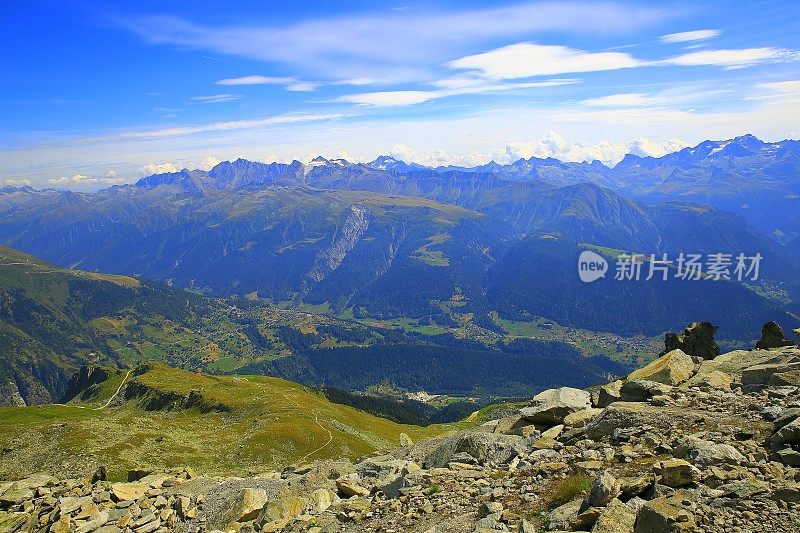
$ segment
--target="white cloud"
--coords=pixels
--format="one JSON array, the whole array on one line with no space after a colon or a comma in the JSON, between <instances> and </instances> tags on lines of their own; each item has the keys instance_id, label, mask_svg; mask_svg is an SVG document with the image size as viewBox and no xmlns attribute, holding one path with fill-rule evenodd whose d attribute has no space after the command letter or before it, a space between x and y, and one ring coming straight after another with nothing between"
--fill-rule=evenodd
<instances>
[{"instance_id":1,"label":"white cloud","mask_svg":"<svg viewBox=\"0 0 800 533\"><path fill-rule=\"evenodd\" d=\"M30 180L23 178L4 178L0 180L0 185L15 187L32 185Z\"/></svg>"},{"instance_id":2,"label":"white cloud","mask_svg":"<svg viewBox=\"0 0 800 533\"><path fill-rule=\"evenodd\" d=\"M688 53L664 60L662 63L685 66L696 66L715 65L730 68L738 68L745 67L760 63L774 63L800 61L800 52L791 50L769 47L761 48L733 49L705 50Z\"/></svg>"},{"instance_id":3,"label":"white cloud","mask_svg":"<svg viewBox=\"0 0 800 533\"><path fill-rule=\"evenodd\" d=\"M269 85L280 85L285 86L286 90L297 92L315 91L321 84L300 80L295 77L274 77L258 75L250 75L236 78L221 79L215 82L217 85L230 86ZM231 95L222 95L226 97Z\"/></svg>"},{"instance_id":4,"label":"white cloud","mask_svg":"<svg viewBox=\"0 0 800 533\"><path fill-rule=\"evenodd\" d=\"M652 101L647 95L640 93L622 93L599 97L585 100L580 103L592 107L608 107L631 106L638 106L647 105Z\"/></svg>"},{"instance_id":5,"label":"white cloud","mask_svg":"<svg viewBox=\"0 0 800 533\"><path fill-rule=\"evenodd\" d=\"M380 82L380 80L374 78L368 77L360 77L358 78L352 78L341 80L336 81L331 83L331 85L344 85L361 86L375 84Z\"/></svg>"},{"instance_id":6,"label":"white cloud","mask_svg":"<svg viewBox=\"0 0 800 533\"><path fill-rule=\"evenodd\" d=\"M204 103L221 103L233 101L242 97L240 95L225 93L227 94L221 94L202 96L196 96L189 98L193 101Z\"/></svg>"},{"instance_id":7,"label":"white cloud","mask_svg":"<svg viewBox=\"0 0 800 533\"><path fill-rule=\"evenodd\" d=\"M787 80L787 81L764 83L758 85L758 87L774 91L781 93L785 93L790 94L800 93L800 80Z\"/></svg>"},{"instance_id":8,"label":"white cloud","mask_svg":"<svg viewBox=\"0 0 800 533\"><path fill-rule=\"evenodd\" d=\"M199 161L186 161L179 163L171 162L167 162L156 164L148 164L141 167L138 173L141 176L148 176L156 174L175 173L184 169L193 170L198 169L208 171L221 162L220 159L212 155L209 155Z\"/></svg>"},{"instance_id":9,"label":"white cloud","mask_svg":"<svg viewBox=\"0 0 800 533\"><path fill-rule=\"evenodd\" d=\"M451 79L437 81L435 85L450 88L443 88L425 91L413 90L385 91L350 94L337 98L336 101L378 107L404 106L422 103L451 96L526 89L554 87L576 83L576 80L566 79L557 79L533 82L515 83L505 83L476 79L468 79Z\"/></svg>"},{"instance_id":10,"label":"white cloud","mask_svg":"<svg viewBox=\"0 0 800 533\"><path fill-rule=\"evenodd\" d=\"M52 178L47 181L50 186L73 188L92 187L115 185L131 182L131 178L124 178L117 175L116 171L112 170L100 176L88 176L80 174L76 174L72 176L64 176L56 178Z\"/></svg>"},{"instance_id":11,"label":"white cloud","mask_svg":"<svg viewBox=\"0 0 800 533\"><path fill-rule=\"evenodd\" d=\"M435 98L435 91L424 91L407 90L403 91L386 91L354 94L342 96L336 101L381 107L400 106L423 103Z\"/></svg>"},{"instance_id":12,"label":"white cloud","mask_svg":"<svg viewBox=\"0 0 800 533\"><path fill-rule=\"evenodd\" d=\"M428 153L419 151L405 144L396 145L388 153L393 157L406 162L412 162L432 167L449 165L471 167L482 165L492 161L502 164L509 164L519 160L534 157L542 159L549 157L571 162L588 162L597 160L607 165L614 165L623 159L626 154L631 153L641 156L660 157L690 145L685 140L673 139L662 141L655 141L641 137L625 142L614 142L607 140L592 142L580 141L568 142L561 134L551 131L540 141L515 141L486 153L478 152L463 154L457 154L441 149Z\"/></svg>"},{"instance_id":13,"label":"white cloud","mask_svg":"<svg viewBox=\"0 0 800 533\"><path fill-rule=\"evenodd\" d=\"M712 29L708 29L704 30L698 30L681 32L664 35L661 37L661 41L667 44L688 42L711 39L720 35L720 30Z\"/></svg>"},{"instance_id":14,"label":"white cloud","mask_svg":"<svg viewBox=\"0 0 800 533\"><path fill-rule=\"evenodd\" d=\"M511 79L563 74L613 70L642 66L644 63L624 52L590 52L557 45L542 45L531 43L518 43L478 54L464 57L447 63L448 68L478 71L487 77L494 79Z\"/></svg>"},{"instance_id":15,"label":"white cloud","mask_svg":"<svg viewBox=\"0 0 800 533\"><path fill-rule=\"evenodd\" d=\"M295 68L299 65L315 76L333 80L373 78L385 81L418 80L434 66L464 53L467 49L501 39L525 39L538 32L565 31L581 34L629 34L680 15L680 10L670 6L646 6L635 3L610 1L600 2L536 2L528 1L500 7L431 10L419 9L304 20L293 24L199 25L174 17L155 16L119 18L119 23L149 43L164 44L279 63Z\"/></svg>"},{"instance_id":16,"label":"white cloud","mask_svg":"<svg viewBox=\"0 0 800 533\"><path fill-rule=\"evenodd\" d=\"M292 83L286 86L286 90L294 92L309 92L314 91L319 88L320 84L313 82L297 81L299 82Z\"/></svg>"},{"instance_id":17,"label":"white cloud","mask_svg":"<svg viewBox=\"0 0 800 533\"><path fill-rule=\"evenodd\" d=\"M293 77L271 77L259 75L250 75L234 78L222 79L215 82L216 85L231 86L262 85L286 85L298 81Z\"/></svg>"},{"instance_id":18,"label":"white cloud","mask_svg":"<svg viewBox=\"0 0 800 533\"><path fill-rule=\"evenodd\" d=\"M221 160L213 156L209 155L200 162L197 166L197 168L207 171L210 170L221 162Z\"/></svg>"},{"instance_id":19,"label":"white cloud","mask_svg":"<svg viewBox=\"0 0 800 533\"><path fill-rule=\"evenodd\" d=\"M175 163L169 162L164 163L144 165L140 170L140 175L147 176L156 174L173 173L177 172L180 170Z\"/></svg>"}]
</instances>

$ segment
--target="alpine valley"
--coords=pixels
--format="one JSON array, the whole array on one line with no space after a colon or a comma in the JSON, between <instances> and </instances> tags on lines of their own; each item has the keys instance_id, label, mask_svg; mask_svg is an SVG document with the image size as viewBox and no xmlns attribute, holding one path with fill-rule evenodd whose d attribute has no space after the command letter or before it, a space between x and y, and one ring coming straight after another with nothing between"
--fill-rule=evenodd
<instances>
[{"instance_id":1,"label":"alpine valley","mask_svg":"<svg viewBox=\"0 0 800 533\"><path fill-rule=\"evenodd\" d=\"M330 390L342 401L363 405L357 392L397 399L416 390L440 396L447 414L414 403L399 421L453 420L492 399L527 396L554 385L587 386L621 375L654 357L664 333L703 319L718 325L719 344L730 349L751 346L766 321L795 325L800 308L800 141L763 142L750 135L724 141L709 141L660 158L628 156L616 166L532 158L505 165L429 168L383 156L367 164L319 158L303 163L222 162L207 172L196 170L148 176L135 183L92 192L7 187L0 189L0 252L0 330L2 403L25 404L58 401L66 394L69 377L85 364L124 366L153 360L197 372L271 375ZM576 258L586 249L612 260L624 252L676 256L681 253L762 255L759 281L658 279L622 282L610 274L590 285L579 281Z\"/></svg>"}]
</instances>

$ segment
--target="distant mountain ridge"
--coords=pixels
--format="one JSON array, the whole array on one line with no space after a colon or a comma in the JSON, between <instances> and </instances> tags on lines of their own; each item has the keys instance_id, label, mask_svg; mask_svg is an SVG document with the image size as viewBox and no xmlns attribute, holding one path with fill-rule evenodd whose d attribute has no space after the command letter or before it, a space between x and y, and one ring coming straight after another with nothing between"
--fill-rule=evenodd
<instances>
[{"instance_id":1,"label":"distant mountain ridge","mask_svg":"<svg viewBox=\"0 0 800 533\"><path fill-rule=\"evenodd\" d=\"M310 163L222 162L210 170L185 170L146 177L133 185L116 186L93 193L7 188L0 192L0 241L62 266L133 275L202 290L221 296L248 294L278 302L327 304L331 312L383 319L412 317L423 322L454 324L466 319L492 328L489 313L502 309L520 321L535 316L558 317L566 325L634 335L637 332L654 334L706 317L723 325L723 334L750 340L757 332L724 333L724 328L735 329L735 322L717 315L730 300L752 308L738 312L758 315L746 322L755 324L772 314L800 308L800 270L795 251L784 243L797 238L798 142L763 143L751 135L721 142L706 142L661 158L629 157L612 169L597 163L565 163L555 159L523 159L509 165L490 164L470 170L413 166L387 156L366 164L317 157ZM764 285L748 288L726 283L704 291L697 315L684 317L688 302L663 302L668 296L645 283L613 298L586 301L583 315L570 310L571 302L542 300L539 289L575 279L575 261L583 244L643 253L762 253ZM556 253L565 263L561 271L547 274L533 266L522 273L513 267L522 249L538 254L541 265ZM636 321L621 321L619 314L609 310L636 302ZM538 245L550 241L555 248Z\"/></svg>"},{"instance_id":2,"label":"distant mountain ridge","mask_svg":"<svg viewBox=\"0 0 800 533\"><path fill-rule=\"evenodd\" d=\"M645 157L629 154L616 166L608 167L599 162L565 162L552 157L520 159L508 164L492 162L475 167L441 166L433 168L383 155L368 163L351 163L343 159L328 160L319 156L306 166L300 162L264 164L239 159L233 162L222 162L207 172L197 170L150 176L142 179L135 185L148 187L170 183L192 191L202 185L218 188L233 188L273 184L331 187L331 173L347 179L385 173L395 180L457 174L464 178L466 174L487 175L514 181L537 181L557 187L587 182L611 189L624 196L649 202L659 202L672 199L706 204L740 214L765 233L781 240L800 235L800 141L791 139L768 144L749 134L722 141L708 141L659 157Z\"/></svg>"}]
</instances>

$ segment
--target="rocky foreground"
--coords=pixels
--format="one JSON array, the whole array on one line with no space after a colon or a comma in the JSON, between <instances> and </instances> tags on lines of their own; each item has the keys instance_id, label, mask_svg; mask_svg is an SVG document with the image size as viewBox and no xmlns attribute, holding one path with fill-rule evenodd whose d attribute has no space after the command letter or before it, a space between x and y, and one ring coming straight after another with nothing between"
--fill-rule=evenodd
<instances>
[{"instance_id":1,"label":"rocky foreground","mask_svg":"<svg viewBox=\"0 0 800 533\"><path fill-rule=\"evenodd\" d=\"M565 388L542 391L523 409L497 410L495 419L476 428L415 444L405 437L398 450L350 461L324 461L248 478L200 478L186 468L163 472L129 472L129 483L110 483L101 469L85 479L57 479L44 473L0 485L0 531L89 532L236 531L391 532L590 531L596 533L742 532L800 532L800 350L768 324L758 349L718 354L710 324L693 324L683 334L668 336L666 354L626 378L589 391Z\"/></svg>"}]
</instances>

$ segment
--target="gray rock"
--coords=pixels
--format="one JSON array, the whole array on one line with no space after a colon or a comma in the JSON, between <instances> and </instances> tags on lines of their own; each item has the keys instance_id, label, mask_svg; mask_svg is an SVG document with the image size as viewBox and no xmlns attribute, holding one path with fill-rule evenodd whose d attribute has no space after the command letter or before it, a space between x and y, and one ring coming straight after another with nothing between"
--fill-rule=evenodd
<instances>
[{"instance_id":1,"label":"gray rock","mask_svg":"<svg viewBox=\"0 0 800 533\"><path fill-rule=\"evenodd\" d=\"M800 443L800 418L794 418L792 421L787 423L781 427L771 436L770 441L771 446L776 447L784 447L780 445L788 445Z\"/></svg>"},{"instance_id":2,"label":"gray rock","mask_svg":"<svg viewBox=\"0 0 800 533\"><path fill-rule=\"evenodd\" d=\"M591 396L589 392L569 387L563 387L544 391L533 398L529 406L522 409L521 414L524 418L532 422L553 425L561 424L567 415L591 407Z\"/></svg>"},{"instance_id":3,"label":"gray rock","mask_svg":"<svg viewBox=\"0 0 800 533\"><path fill-rule=\"evenodd\" d=\"M588 495L582 506L582 510L592 507L603 507L616 498L621 493L621 486L619 481L608 471L601 471L595 479Z\"/></svg>"},{"instance_id":4,"label":"gray rock","mask_svg":"<svg viewBox=\"0 0 800 533\"><path fill-rule=\"evenodd\" d=\"M668 385L646 380L625 381L620 390L621 400L625 402L645 402L655 396L664 395L670 392L672 388Z\"/></svg>"},{"instance_id":5,"label":"gray rock","mask_svg":"<svg viewBox=\"0 0 800 533\"><path fill-rule=\"evenodd\" d=\"M635 524L637 511L631 506L626 505L618 500L612 500L606 508L601 513L592 529L592 533L633 533Z\"/></svg>"},{"instance_id":6,"label":"gray rock","mask_svg":"<svg viewBox=\"0 0 800 533\"><path fill-rule=\"evenodd\" d=\"M597 407L602 408L606 407L613 403L621 400L621 394L620 390L624 382L620 379L615 381L601 386L598 392L597 403Z\"/></svg>"},{"instance_id":7,"label":"gray rock","mask_svg":"<svg viewBox=\"0 0 800 533\"><path fill-rule=\"evenodd\" d=\"M571 530L571 523L575 521L579 513L582 506L582 499L576 499L551 511L548 516L549 530Z\"/></svg>"},{"instance_id":8,"label":"gray rock","mask_svg":"<svg viewBox=\"0 0 800 533\"><path fill-rule=\"evenodd\" d=\"M412 486L412 484L405 476L400 476L388 483L380 486L378 488L387 498L394 499L399 498L401 494L401 489L407 488Z\"/></svg>"},{"instance_id":9,"label":"gray rock","mask_svg":"<svg viewBox=\"0 0 800 533\"><path fill-rule=\"evenodd\" d=\"M735 465L746 462L746 458L732 446L728 444L720 444L690 436L678 439L678 444L674 447L673 454L676 458L688 457L693 464L705 467L724 464Z\"/></svg>"}]
</instances>

